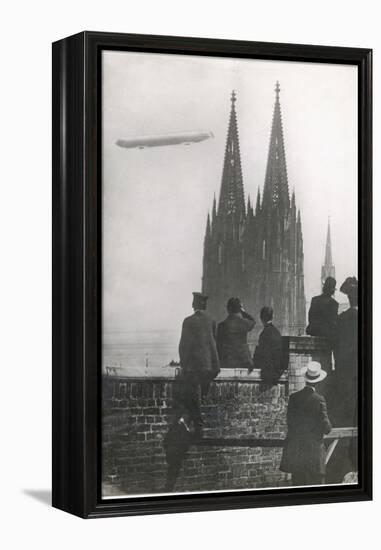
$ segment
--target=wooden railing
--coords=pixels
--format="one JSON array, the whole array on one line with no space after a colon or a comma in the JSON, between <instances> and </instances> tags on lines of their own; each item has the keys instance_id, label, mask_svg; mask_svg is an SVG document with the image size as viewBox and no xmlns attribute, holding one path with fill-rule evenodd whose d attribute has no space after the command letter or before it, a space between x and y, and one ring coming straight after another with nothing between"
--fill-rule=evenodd
<instances>
[{"instance_id":1,"label":"wooden railing","mask_svg":"<svg viewBox=\"0 0 381 550\"><path fill-rule=\"evenodd\" d=\"M243 447L247 447L251 448L256 447L283 447L285 439L278 438L274 439L268 438L204 438L192 441L192 445L203 446ZM329 442L326 458L326 464L329 461L340 439L346 439L356 437L358 436L358 429L355 427L339 427L337 428L333 428L330 433L324 436L325 441Z\"/></svg>"}]
</instances>

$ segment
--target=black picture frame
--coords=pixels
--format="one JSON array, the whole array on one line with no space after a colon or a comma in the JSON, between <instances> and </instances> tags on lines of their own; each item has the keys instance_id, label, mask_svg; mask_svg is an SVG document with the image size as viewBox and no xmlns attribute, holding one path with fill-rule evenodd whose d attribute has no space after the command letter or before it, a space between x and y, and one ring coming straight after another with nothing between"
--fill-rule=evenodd
<instances>
[{"instance_id":1,"label":"black picture frame","mask_svg":"<svg viewBox=\"0 0 381 550\"><path fill-rule=\"evenodd\" d=\"M53 43L53 371L53 506L84 518L229 509L367 500L372 498L372 191L372 50L368 49L237 41L196 38L91 32L83 32ZM344 64L358 66L358 88L359 278L361 291L359 299L360 378L359 411L359 484L355 486L323 486L319 488L277 489L163 496L142 496L126 499L102 500L100 489L100 395L101 373L100 364L101 244L100 229L101 125L100 86L101 52L107 49L189 55Z\"/></svg>"}]
</instances>

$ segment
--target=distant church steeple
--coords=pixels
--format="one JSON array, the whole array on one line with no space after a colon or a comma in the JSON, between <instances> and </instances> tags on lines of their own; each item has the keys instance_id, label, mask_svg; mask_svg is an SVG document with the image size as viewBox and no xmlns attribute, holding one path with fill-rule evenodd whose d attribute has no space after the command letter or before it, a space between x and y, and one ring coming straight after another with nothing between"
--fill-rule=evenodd
<instances>
[{"instance_id":1,"label":"distant church steeple","mask_svg":"<svg viewBox=\"0 0 381 550\"><path fill-rule=\"evenodd\" d=\"M331 277L336 278L335 271L335 266L333 263L332 247L331 240L330 219L328 219L328 224L326 241L325 252L325 259L321 269L321 283L323 287L325 281L327 277Z\"/></svg>"}]
</instances>

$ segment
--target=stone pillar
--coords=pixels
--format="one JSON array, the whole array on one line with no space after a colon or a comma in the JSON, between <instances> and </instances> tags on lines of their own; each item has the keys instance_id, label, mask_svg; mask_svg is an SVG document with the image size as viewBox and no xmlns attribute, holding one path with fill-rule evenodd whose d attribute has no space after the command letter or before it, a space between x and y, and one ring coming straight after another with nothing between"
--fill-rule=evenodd
<instances>
[{"instance_id":1,"label":"stone pillar","mask_svg":"<svg viewBox=\"0 0 381 550\"><path fill-rule=\"evenodd\" d=\"M289 359L288 375L289 389L289 394L293 393L303 388L305 384L302 372L302 368L306 366L308 362L312 360L320 362L323 368L330 362L331 351L326 339L317 337L303 336L289 336L283 338L288 341Z\"/></svg>"}]
</instances>

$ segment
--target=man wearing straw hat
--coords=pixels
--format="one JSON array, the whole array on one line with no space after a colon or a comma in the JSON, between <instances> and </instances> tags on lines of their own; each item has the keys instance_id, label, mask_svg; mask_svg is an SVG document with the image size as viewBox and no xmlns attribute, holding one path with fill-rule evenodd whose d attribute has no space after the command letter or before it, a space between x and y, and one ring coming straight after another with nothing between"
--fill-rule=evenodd
<instances>
[{"instance_id":1,"label":"man wearing straw hat","mask_svg":"<svg viewBox=\"0 0 381 550\"><path fill-rule=\"evenodd\" d=\"M291 473L293 486L310 485L316 485L325 483L325 449L323 441L323 436L331 431L332 427L328 417L325 398L316 391L316 385L328 375L317 361L312 361L302 370L306 384L303 389L290 395L287 413L287 425L288 431L280 467L282 471Z\"/></svg>"}]
</instances>

